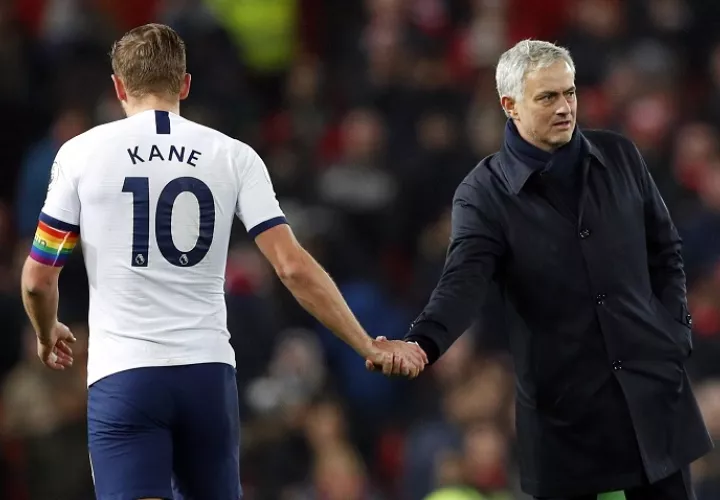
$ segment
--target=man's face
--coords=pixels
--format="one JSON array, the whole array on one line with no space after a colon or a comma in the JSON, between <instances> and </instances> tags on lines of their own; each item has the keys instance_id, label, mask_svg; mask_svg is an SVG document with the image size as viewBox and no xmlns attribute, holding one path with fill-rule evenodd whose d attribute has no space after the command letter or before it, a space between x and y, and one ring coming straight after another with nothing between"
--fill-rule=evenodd
<instances>
[{"instance_id":1,"label":"man's face","mask_svg":"<svg viewBox=\"0 0 720 500\"><path fill-rule=\"evenodd\" d=\"M503 105L515 122L520 133L527 141L540 148L547 151L553 151L569 142L575 127L577 107L576 92L572 70L565 61L559 61L550 66L532 71L526 75L523 97L518 101L513 101L508 98L503 98Z\"/></svg>"}]
</instances>

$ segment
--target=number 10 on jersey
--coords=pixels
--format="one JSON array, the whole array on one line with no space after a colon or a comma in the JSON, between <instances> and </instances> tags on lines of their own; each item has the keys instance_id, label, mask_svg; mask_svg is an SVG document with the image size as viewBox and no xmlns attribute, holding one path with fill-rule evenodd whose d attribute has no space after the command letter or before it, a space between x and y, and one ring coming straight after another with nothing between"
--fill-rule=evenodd
<instances>
[{"instance_id":1,"label":"number 10 on jersey","mask_svg":"<svg viewBox=\"0 0 720 500\"><path fill-rule=\"evenodd\" d=\"M170 264L180 267L191 267L197 265L207 254L213 239L215 220L215 208L213 195L209 187L202 180L192 177L181 177L173 180L164 187L158 199L155 220L155 233L160 253ZM149 181L148 177L126 177L121 191L133 194L133 231L131 267L147 267L149 260L150 200ZM196 197L199 208L199 234L194 247L187 251L181 251L175 245L172 238L172 222L173 208L178 195L188 191Z\"/></svg>"}]
</instances>

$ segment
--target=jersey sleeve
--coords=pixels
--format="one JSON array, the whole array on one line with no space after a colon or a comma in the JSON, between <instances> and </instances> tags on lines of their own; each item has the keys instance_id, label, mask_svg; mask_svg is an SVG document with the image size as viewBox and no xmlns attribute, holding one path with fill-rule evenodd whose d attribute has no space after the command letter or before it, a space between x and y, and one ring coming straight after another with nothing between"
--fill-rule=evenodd
<instances>
[{"instance_id":1,"label":"jersey sleeve","mask_svg":"<svg viewBox=\"0 0 720 500\"><path fill-rule=\"evenodd\" d=\"M237 216L241 220L251 237L255 238L261 233L280 224L287 224L287 220L279 204L266 166L258 154L252 148L247 147L247 158L239 178L239 192L236 209Z\"/></svg>"},{"instance_id":2,"label":"jersey sleeve","mask_svg":"<svg viewBox=\"0 0 720 500\"><path fill-rule=\"evenodd\" d=\"M72 158L64 146L58 153L52 167L46 199L40 215L30 254L31 258L43 264L56 267L62 267L76 245L80 234L79 222L80 218L80 203L77 188L77 180L74 175Z\"/></svg>"}]
</instances>

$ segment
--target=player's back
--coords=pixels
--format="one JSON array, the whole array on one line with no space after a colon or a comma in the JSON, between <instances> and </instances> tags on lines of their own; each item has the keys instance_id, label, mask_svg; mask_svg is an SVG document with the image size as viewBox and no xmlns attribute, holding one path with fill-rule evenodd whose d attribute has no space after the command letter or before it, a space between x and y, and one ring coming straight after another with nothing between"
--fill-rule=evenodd
<instances>
[{"instance_id":1,"label":"player's back","mask_svg":"<svg viewBox=\"0 0 720 500\"><path fill-rule=\"evenodd\" d=\"M224 298L224 277L231 226L236 211L248 226L282 214L268 201L269 211L260 208L255 221L243 219L242 189L252 190L259 174L249 175L248 171L259 169L267 176L264 166L251 148L218 132L168 112L149 110L120 121L98 127L66 144L62 155L72 160L80 207L81 242L90 286L90 347L88 369L88 383L115 372L137 367L222 362L234 365L234 356L226 326L226 308Z\"/></svg>"}]
</instances>

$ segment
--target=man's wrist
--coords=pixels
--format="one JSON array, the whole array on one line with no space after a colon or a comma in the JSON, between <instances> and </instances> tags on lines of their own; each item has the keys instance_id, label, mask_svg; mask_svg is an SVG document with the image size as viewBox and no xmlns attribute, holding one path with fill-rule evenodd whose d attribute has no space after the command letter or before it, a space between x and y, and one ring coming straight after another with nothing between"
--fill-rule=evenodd
<instances>
[{"instance_id":1,"label":"man's wrist","mask_svg":"<svg viewBox=\"0 0 720 500\"><path fill-rule=\"evenodd\" d=\"M52 334L52 330L51 330L46 333L42 333L38 331L36 331L36 337L38 342L43 345L49 345L51 342Z\"/></svg>"},{"instance_id":2,"label":"man's wrist","mask_svg":"<svg viewBox=\"0 0 720 500\"><path fill-rule=\"evenodd\" d=\"M420 336L415 336L409 335L405 339L406 342L414 343L420 347L425 353L428 359L428 364L433 364L439 357L439 350L436 344L431 340L427 338Z\"/></svg>"},{"instance_id":3,"label":"man's wrist","mask_svg":"<svg viewBox=\"0 0 720 500\"><path fill-rule=\"evenodd\" d=\"M37 340L40 344L47 345L51 344L53 330L58 321L56 318L55 321L51 322L46 328L35 328L35 331Z\"/></svg>"},{"instance_id":4,"label":"man's wrist","mask_svg":"<svg viewBox=\"0 0 720 500\"><path fill-rule=\"evenodd\" d=\"M372 353L374 349L373 345L373 341L372 337L365 335L360 345L356 348L356 352L363 358L368 358Z\"/></svg>"}]
</instances>

